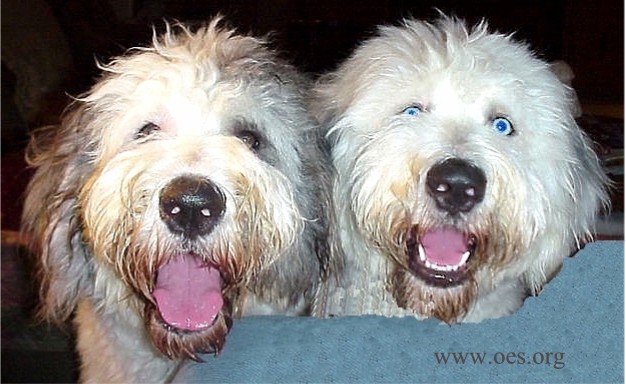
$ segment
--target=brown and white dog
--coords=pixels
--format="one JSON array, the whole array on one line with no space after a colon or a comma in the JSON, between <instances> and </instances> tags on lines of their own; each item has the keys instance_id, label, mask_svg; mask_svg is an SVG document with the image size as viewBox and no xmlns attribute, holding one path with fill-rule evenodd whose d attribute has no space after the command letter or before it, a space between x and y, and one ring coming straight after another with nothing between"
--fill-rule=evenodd
<instances>
[{"instance_id":1,"label":"brown and white dog","mask_svg":"<svg viewBox=\"0 0 626 384\"><path fill-rule=\"evenodd\" d=\"M147 48L137 48L102 67L104 73L92 89L73 103L60 125L36 134L30 145L30 164L38 168L28 188L22 227L38 260L43 316L63 321L76 310L77 346L81 360L81 380L89 382L144 382L169 380L186 358L196 359L201 352L219 352L235 316L254 314L302 314L308 311L326 259L325 249L327 205L324 158L314 125L304 102L307 82L291 66L279 60L263 39L241 35L221 26L219 18L194 31L180 24L170 28Z\"/></svg>"}]
</instances>

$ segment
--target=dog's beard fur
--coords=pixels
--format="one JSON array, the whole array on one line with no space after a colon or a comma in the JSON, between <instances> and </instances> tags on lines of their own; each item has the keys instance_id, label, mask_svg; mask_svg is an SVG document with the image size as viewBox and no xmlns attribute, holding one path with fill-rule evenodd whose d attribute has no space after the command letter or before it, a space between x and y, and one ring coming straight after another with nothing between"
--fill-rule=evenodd
<instances>
[{"instance_id":1,"label":"dog's beard fur","mask_svg":"<svg viewBox=\"0 0 626 384\"><path fill-rule=\"evenodd\" d=\"M148 142L115 157L105 163L102 169L95 170L78 195L78 205L82 207L84 225L83 237L100 261L112 266L125 285L143 301L154 344L169 357L195 357L194 351L207 351L196 346L184 345L192 340L209 341L219 350L231 321L230 305L239 306L237 291L248 284L256 275L293 246L302 229L303 221L289 187L290 183L283 176L262 163L235 137L210 137L181 144L167 140ZM223 294L226 304L216 325L206 330L190 333L173 330L160 318L153 295L158 268L183 252L193 254L218 267L224 286ZM187 173L204 176L220 185L226 193L226 213L210 234L193 239L172 233L159 219L159 193L174 176ZM186 158L195 158L194 165L187 165ZM213 341L213 335L222 335ZM171 155L161 158L167 151Z\"/></svg>"},{"instance_id":2,"label":"dog's beard fur","mask_svg":"<svg viewBox=\"0 0 626 384\"><path fill-rule=\"evenodd\" d=\"M103 66L104 75L89 93L77 99L66 114L61 127L44 130L31 140L29 162L38 168L28 189L22 228L31 238L31 249L38 255L43 317L64 321L82 300L88 300L77 316L79 347L90 351L82 351L84 379L109 380L138 380L163 379L167 374L158 369L144 369L131 352L117 355L112 327L133 329L139 341L144 333L160 353L176 361L209 351L220 352L235 315L275 313L296 314L306 311L327 259L324 235L327 227L326 170L318 133L305 109L302 92L307 83L293 68L276 58L263 41L220 28L218 19L194 32L181 25L177 34L170 29L150 47L138 49ZM162 268L180 257L219 275L220 297L213 321L188 328L167 321L155 293ZM177 188L181 181L211 185L221 207L205 216L214 218L190 229L177 222L160 197L174 183ZM89 341L89 322L101 321L105 340ZM197 201L206 198L190 186L175 198ZM108 369L94 359L94 348L102 348L102 359L110 359ZM157 353L146 350L138 356L159 358Z\"/></svg>"},{"instance_id":3,"label":"dog's beard fur","mask_svg":"<svg viewBox=\"0 0 626 384\"><path fill-rule=\"evenodd\" d=\"M320 292L329 298L318 298L315 313L325 315L368 313L403 314L407 312L378 308L347 308L337 303L353 292L374 296L369 302L383 302L391 295L396 305L420 317L435 317L447 322L472 321L504 315L519 307L527 293L536 294L561 265L563 258L590 240L597 211L607 201L606 178L586 136L579 130L571 114L571 90L558 81L547 65L534 57L528 48L506 36L489 33L484 22L470 31L459 20L443 17L435 25L410 19L398 27L382 27L378 35L364 43L337 71L320 78L312 106L319 120L327 127L336 173L333 192L345 263L345 273ZM449 161L477 169L484 181L484 194L468 207L457 210L442 208L436 192L426 183L432 169ZM429 268L420 255L430 263L423 244L427 234L437 231L440 243L443 231L453 232L456 243L463 243L470 257L457 263ZM513 131L498 132L494 127L499 118L513 124ZM382 279L384 290L369 290L367 279Z\"/></svg>"},{"instance_id":4,"label":"dog's beard fur","mask_svg":"<svg viewBox=\"0 0 626 384\"><path fill-rule=\"evenodd\" d=\"M514 262L520 247L529 248L531 239L527 229L517 225L522 223L516 218L517 212L509 199L495 200L491 203L498 207L497 214L486 210L454 218L442 213L430 202L421 202L418 196L419 180L425 178L422 173L430 167L414 167L419 161L399 156L393 160L381 162L366 158L377 151L373 148L363 153L354 162L362 161L370 164L370 172L361 174L359 179L353 179L350 198L353 216L367 246L385 256L393 265L388 272L388 287L399 306L413 311L423 317L434 317L450 323L458 321L466 315L478 297L480 276L504 269ZM420 242L427 230L434 228L459 228L471 238L470 257L457 274L462 276L455 282L443 272L436 280L422 275L435 275L438 271L428 270L418 261ZM390 169L403 169L404 163L415 165L407 173L408 179L391 179L387 185L382 175ZM374 179L379 181L373 189L363 188L363 184L374 185ZM381 140L381 148L390 145L386 140ZM397 175L391 173L390 178ZM497 180L503 177L493 177Z\"/></svg>"}]
</instances>

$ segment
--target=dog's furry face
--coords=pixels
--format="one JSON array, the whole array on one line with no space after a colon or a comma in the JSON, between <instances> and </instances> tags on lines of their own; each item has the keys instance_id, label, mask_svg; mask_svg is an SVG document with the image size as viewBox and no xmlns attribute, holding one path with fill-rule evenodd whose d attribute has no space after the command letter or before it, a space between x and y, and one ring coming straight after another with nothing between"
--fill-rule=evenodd
<instances>
[{"instance_id":1,"label":"dog's furry face","mask_svg":"<svg viewBox=\"0 0 626 384\"><path fill-rule=\"evenodd\" d=\"M412 20L399 27L381 27L380 34L364 43L337 71L320 80L314 107L319 119L328 126L334 164L338 171L334 192L346 256L362 268L370 268L378 251L389 260L387 278L389 287L398 305L424 317L436 317L450 323L464 318L482 292L493 290L503 279L519 279L535 293L558 268L566 255L589 239L598 207L606 200L605 177L585 135L578 128L570 111L571 91L550 72L548 65L535 58L527 47L503 35L489 33L484 23L468 31L462 22L444 17L436 25Z\"/></svg>"},{"instance_id":2,"label":"dog's furry face","mask_svg":"<svg viewBox=\"0 0 626 384\"><path fill-rule=\"evenodd\" d=\"M318 200L317 145L303 101L303 80L291 67L279 61L263 41L217 27L218 20L194 33L182 26L177 33L169 30L150 47L136 50L102 67L105 73L89 93L76 100L59 130L43 133L31 142L32 164L39 168L28 190L23 222L41 262L42 296L46 315L65 319L74 308L80 296L92 296L97 310L105 312L127 306L142 316L153 344L168 357L194 357L197 352L221 349L234 312L241 313L244 298L239 296L244 287L260 298L296 313L303 296L310 296L318 277L318 265L312 250L323 221L317 212L325 205ZM275 268L277 258L290 253L289 265Z\"/></svg>"}]
</instances>

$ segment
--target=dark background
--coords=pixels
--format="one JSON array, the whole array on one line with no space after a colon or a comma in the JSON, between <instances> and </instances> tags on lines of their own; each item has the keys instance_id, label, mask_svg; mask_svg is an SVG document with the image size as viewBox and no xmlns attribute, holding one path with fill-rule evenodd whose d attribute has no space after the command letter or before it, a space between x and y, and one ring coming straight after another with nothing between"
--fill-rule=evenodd
<instances>
[{"instance_id":1,"label":"dark background","mask_svg":"<svg viewBox=\"0 0 626 384\"><path fill-rule=\"evenodd\" d=\"M3 116L6 109L5 97L12 94L12 87L19 86L21 72L26 64L33 71L48 71L56 69L58 78L48 88L40 110L24 119L27 126L53 120L56 112L64 104L63 95L67 92L74 95L86 90L97 73L95 59L105 61L133 46L144 45L149 41L152 25L162 30L164 19L191 22L203 22L220 12L239 31L260 34L274 31L274 45L283 51L284 55L303 70L315 73L330 70L380 23L394 23L407 16L430 19L437 17L436 8L474 23L485 17L494 29L505 33L516 32L517 38L527 41L546 60L562 59L569 63L576 75L574 85L583 104L623 104L624 40L624 3L617 0L515 0L509 1L495 0L473 1L452 0L432 1L382 0L375 1L289 0L268 1L232 0L203 1L199 0L111 0L107 1L71 0L10 0L2 2L2 64ZM43 55L44 59L19 62L19 50L23 51L22 57L28 56L29 50ZM58 61L64 55L62 68L49 68L52 57Z\"/></svg>"}]
</instances>

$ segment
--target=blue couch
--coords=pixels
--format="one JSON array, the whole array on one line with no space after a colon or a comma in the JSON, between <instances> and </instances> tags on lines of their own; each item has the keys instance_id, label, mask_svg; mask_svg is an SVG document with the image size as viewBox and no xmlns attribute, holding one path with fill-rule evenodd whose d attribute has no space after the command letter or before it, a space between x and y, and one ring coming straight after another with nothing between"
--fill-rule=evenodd
<instances>
[{"instance_id":1,"label":"blue couch","mask_svg":"<svg viewBox=\"0 0 626 384\"><path fill-rule=\"evenodd\" d=\"M190 363L177 376L176 381L194 383L215 382L226 383L261 382L327 382L331 383L360 382L582 382L624 382L624 241L600 241L589 245L565 262L561 273L547 286L541 295L527 299L523 307L512 316L473 324L444 325L435 321L419 321L413 318L389 318L370 316L325 319L276 317L249 317L236 321L220 356L205 355L205 363Z\"/></svg>"}]
</instances>

